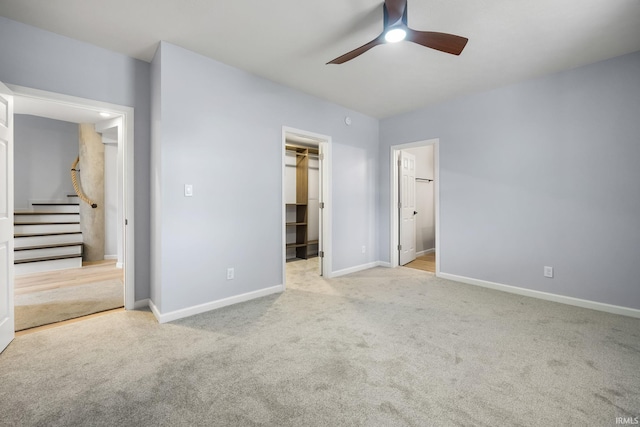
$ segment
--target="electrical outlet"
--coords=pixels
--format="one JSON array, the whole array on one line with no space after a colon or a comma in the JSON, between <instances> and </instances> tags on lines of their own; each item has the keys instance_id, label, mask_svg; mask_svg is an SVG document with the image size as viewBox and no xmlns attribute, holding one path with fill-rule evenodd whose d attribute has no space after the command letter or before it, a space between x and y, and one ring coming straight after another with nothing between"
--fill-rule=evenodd
<instances>
[{"instance_id":1,"label":"electrical outlet","mask_svg":"<svg viewBox=\"0 0 640 427\"><path fill-rule=\"evenodd\" d=\"M365 254L366 252L366 246L363 245L362 248L362 254Z\"/></svg>"},{"instance_id":2,"label":"electrical outlet","mask_svg":"<svg viewBox=\"0 0 640 427\"><path fill-rule=\"evenodd\" d=\"M545 266L544 269L544 276L549 278L553 278L553 267L549 266Z\"/></svg>"},{"instance_id":3,"label":"electrical outlet","mask_svg":"<svg viewBox=\"0 0 640 427\"><path fill-rule=\"evenodd\" d=\"M185 197L192 197L193 195L193 185L189 184L185 184L184 189L184 193Z\"/></svg>"},{"instance_id":4,"label":"electrical outlet","mask_svg":"<svg viewBox=\"0 0 640 427\"><path fill-rule=\"evenodd\" d=\"M227 271L227 280L233 280L234 278L234 268L228 268Z\"/></svg>"}]
</instances>

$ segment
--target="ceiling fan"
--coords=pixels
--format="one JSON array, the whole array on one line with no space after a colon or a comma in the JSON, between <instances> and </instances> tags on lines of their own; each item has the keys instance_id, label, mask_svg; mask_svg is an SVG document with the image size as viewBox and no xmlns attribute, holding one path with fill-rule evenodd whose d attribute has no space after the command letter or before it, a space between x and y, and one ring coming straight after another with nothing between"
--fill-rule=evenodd
<instances>
[{"instance_id":1,"label":"ceiling fan","mask_svg":"<svg viewBox=\"0 0 640 427\"><path fill-rule=\"evenodd\" d=\"M407 26L407 0L385 0L383 7L384 16L383 25L383 32L375 39L366 44L347 53L327 63L328 64L341 64L353 59L374 47L381 44L398 42L404 40L410 41L421 45L430 48L454 55L460 55L469 39L455 35L443 33L413 30Z\"/></svg>"}]
</instances>

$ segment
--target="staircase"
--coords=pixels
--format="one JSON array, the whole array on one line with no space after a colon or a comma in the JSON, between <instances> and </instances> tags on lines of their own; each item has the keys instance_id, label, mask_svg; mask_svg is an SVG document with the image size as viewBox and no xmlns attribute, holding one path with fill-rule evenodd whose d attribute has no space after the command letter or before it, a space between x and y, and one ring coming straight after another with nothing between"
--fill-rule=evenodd
<instances>
[{"instance_id":1,"label":"staircase","mask_svg":"<svg viewBox=\"0 0 640 427\"><path fill-rule=\"evenodd\" d=\"M37 203L32 203L32 211L14 213L14 259L15 275L20 275L53 270L82 267L82 253L83 243L80 225L79 203L76 196L70 195L66 203L55 202Z\"/></svg>"}]
</instances>

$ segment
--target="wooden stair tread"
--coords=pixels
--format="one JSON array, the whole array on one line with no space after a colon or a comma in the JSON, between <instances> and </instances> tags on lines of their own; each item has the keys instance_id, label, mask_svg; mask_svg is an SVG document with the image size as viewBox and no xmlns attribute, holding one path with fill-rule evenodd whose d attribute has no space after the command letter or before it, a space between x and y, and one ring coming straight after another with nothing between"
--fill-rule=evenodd
<instances>
[{"instance_id":1,"label":"wooden stair tread","mask_svg":"<svg viewBox=\"0 0 640 427\"><path fill-rule=\"evenodd\" d=\"M14 234L14 238L27 237L38 237L56 235L60 235L79 234L83 234L79 231L75 231L73 232L64 232L42 233L34 233L36 234L24 233Z\"/></svg>"},{"instance_id":2,"label":"wooden stair tread","mask_svg":"<svg viewBox=\"0 0 640 427\"><path fill-rule=\"evenodd\" d=\"M67 243L50 244L42 245L36 245L17 248L14 248L14 251L20 251L38 249L46 249L64 247L83 245L83 242L69 242Z\"/></svg>"},{"instance_id":3,"label":"wooden stair tread","mask_svg":"<svg viewBox=\"0 0 640 427\"><path fill-rule=\"evenodd\" d=\"M34 212L31 211L27 212L14 212L14 216L17 215L79 215L79 213L77 212L64 212L50 211Z\"/></svg>"},{"instance_id":4,"label":"wooden stair tread","mask_svg":"<svg viewBox=\"0 0 640 427\"><path fill-rule=\"evenodd\" d=\"M285 224L288 226L296 226L307 225L307 223L305 222L289 222Z\"/></svg>"},{"instance_id":5,"label":"wooden stair tread","mask_svg":"<svg viewBox=\"0 0 640 427\"><path fill-rule=\"evenodd\" d=\"M31 205L36 206L79 206L79 203L68 203L50 202L43 202L39 203L31 203Z\"/></svg>"},{"instance_id":6,"label":"wooden stair tread","mask_svg":"<svg viewBox=\"0 0 640 427\"><path fill-rule=\"evenodd\" d=\"M61 225L76 224L80 224L80 222L15 222L14 225Z\"/></svg>"},{"instance_id":7,"label":"wooden stair tread","mask_svg":"<svg viewBox=\"0 0 640 427\"><path fill-rule=\"evenodd\" d=\"M46 257L22 260L14 260L14 264L21 264L34 262L49 261L64 259L77 258L82 258L82 255L78 254L75 254L71 255L65 255Z\"/></svg>"}]
</instances>

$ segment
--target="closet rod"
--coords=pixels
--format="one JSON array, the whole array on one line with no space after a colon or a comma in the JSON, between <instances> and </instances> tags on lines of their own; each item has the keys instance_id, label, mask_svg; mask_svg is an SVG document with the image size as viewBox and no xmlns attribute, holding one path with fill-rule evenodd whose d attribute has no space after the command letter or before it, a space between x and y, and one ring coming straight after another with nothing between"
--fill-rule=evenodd
<instances>
[{"instance_id":1,"label":"closet rod","mask_svg":"<svg viewBox=\"0 0 640 427\"><path fill-rule=\"evenodd\" d=\"M318 153L313 153L309 152L308 154L304 154L310 157L320 158ZM304 155L303 154L295 150L287 148L285 151L293 153L300 155Z\"/></svg>"},{"instance_id":2,"label":"closet rod","mask_svg":"<svg viewBox=\"0 0 640 427\"><path fill-rule=\"evenodd\" d=\"M418 181L424 181L431 182L434 180L432 179L422 178L416 177L415 180Z\"/></svg>"}]
</instances>

